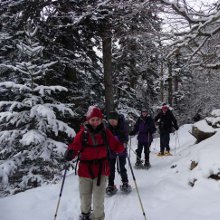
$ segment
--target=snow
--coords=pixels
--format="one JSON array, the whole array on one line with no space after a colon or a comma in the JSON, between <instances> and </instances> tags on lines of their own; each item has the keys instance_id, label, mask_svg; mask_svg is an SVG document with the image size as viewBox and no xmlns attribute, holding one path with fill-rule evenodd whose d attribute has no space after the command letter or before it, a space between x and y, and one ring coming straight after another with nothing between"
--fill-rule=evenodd
<instances>
[{"instance_id":1,"label":"snow","mask_svg":"<svg viewBox=\"0 0 220 220\"><path fill-rule=\"evenodd\" d=\"M40 131L33 129L34 130L29 130L26 134L25 133L20 141L20 143L21 143L25 146L30 146L32 144L40 144L45 141L46 137L46 135L45 134L40 132Z\"/></svg>"},{"instance_id":2,"label":"snow","mask_svg":"<svg viewBox=\"0 0 220 220\"><path fill-rule=\"evenodd\" d=\"M204 132L207 133L211 133L215 132L215 128L214 130L211 126L208 125L205 119L200 121L199 121L194 124L194 127L198 128L199 130Z\"/></svg>"},{"instance_id":3,"label":"snow","mask_svg":"<svg viewBox=\"0 0 220 220\"><path fill-rule=\"evenodd\" d=\"M195 144L195 138L189 132L193 125L184 125L175 133L171 135L171 140L170 145L173 155L168 157L157 157L156 154L159 150L159 138L155 138L151 146L151 160L152 168L148 171L134 169L136 180L147 219L148 220L211 220L219 220L220 211L219 208L220 199L219 195L220 191L220 185L218 181L208 178L211 174L220 172L220 162L219 158L220 150L220 129L216 129L216 134L198 144ZM53 219L57 205L61 186L61 181L57 184L44 186L11 196L0 199L0 211L2 220L44 220ZM133 190L130 194L126 195L119 193L111 197L106 196L105 203L105 212L106 216L105 220L140 220L144 218L139 202L129 167L127 166L129 177ZM78 187L78 178L73 171L68 171L58 213L57 220L77 220L80 212L80 205ZM135 136L131 141L131 146L135 151L137 142ZM192 160L199 164L191 171L190 167ZM133 166L135 162L135 155L131 150L131 162ZM120 177L116 173L116 185L119 186L120 182ZM188 182L196 180L194 187L190 186Z\"/></svg>"},{"instance_id":4,"label":"snow","mask_svg":"<svg viewBox=\"0 0 220 220\"><path fill-rule=\"evenodd\" d=\"M211 114L212 116L216 117L220 117L220 109L216 109L212 111Z\"/></svg>"}]
</instances>

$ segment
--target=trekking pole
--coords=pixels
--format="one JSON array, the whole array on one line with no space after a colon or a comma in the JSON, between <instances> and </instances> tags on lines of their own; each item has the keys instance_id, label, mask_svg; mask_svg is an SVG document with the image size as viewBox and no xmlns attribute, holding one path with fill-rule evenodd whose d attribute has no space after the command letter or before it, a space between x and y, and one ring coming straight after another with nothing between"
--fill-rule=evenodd
<instances>
[{"instance_id":1,"label":"trekking pole","mask_svg":"<svg viewBox=\"0 0 220 220\"><path fill-rule=\"evenodd\" d=\"M141 162L141 158L137 155L137 152L132 149L130 144L129 148L129 152L131 150L137 157ZM130 158L129 157L129 159L130 159Z\"/></svg>"},{"instance_id":2,"label":"trekking pole","mask_svg":"<svg viewBox=\"0 0 220 220\"><path fill-rule=\"evenodd\" d=\"M135 177L131 164L130 159L131 158L127 157L129 165L132 175L135 185L135 186L137 193L140 205L141 205L142 212L145 220L147 220L145 212L143 206L140 196L138 188Z\"/></svg>"},{"instance_id":3,"label":"trekking pole","mask_svg":"<svg viewBox=\"0 0 220 220\"><path fill-rule=\"evenodd\" d=\"M58 201L55 214L54 219L55 220L56 220L57 215L59 207L62 194L63 189L66 176L67 170L68 170L68 166L66 164L65 167L62 183L61 186L61 188Z\"/></svg>"},{"instance_id":4,"label":"trekking pole","mask_svg":"<svg viewBox=\"0 0 220 220\"><path fill-rule=\"evenodd\" d=\"M177 146L176 148L177 142L177 132L175 132L175 148L174 149L175 155L177 155L176 150Z\"/></svg>"},{"instance_id":5,"label":"trekking pole","mask_svg":"<svg viewBox=\"0 0 220 220\"><path fill-rule=\"evenodd\" d=\"M116 158L117 167L117 171L120 175L121 172L120 165L119 155L117 155Z\"/></svg>"},{"instance_id":6,"label":"trekking pole","mask_svg":"<svg viewBox=\"0 0 220 220\"><path fill-rule=\"evenodd\" d=\"M129 137L129 144L131 148L131 137ZM129 154L128 155L130 159L130 151L131 151L129 147Z\"/></svg>"},{"instance_id":7,"label":"trekking pole","mask_svg":"<svg viewBox=\"0 0 220 220\"><path fill-rule=\"evenodd\" d=\"M153 141L154 139L154 153L156 150L156 143L157 145L156 140L158 139L154 138Z\"/></svg>"},{"instance_id":8,"label":"trekking pole","mask_svg":"<svg viewBox=\"0 0 220 220\"><path fill-rule=\"evenodd\" d=\"M177 137L177 139L179 147L180 149L180 143L178 134L178 130L176 133Z\"/></svg>"}]
</instances>

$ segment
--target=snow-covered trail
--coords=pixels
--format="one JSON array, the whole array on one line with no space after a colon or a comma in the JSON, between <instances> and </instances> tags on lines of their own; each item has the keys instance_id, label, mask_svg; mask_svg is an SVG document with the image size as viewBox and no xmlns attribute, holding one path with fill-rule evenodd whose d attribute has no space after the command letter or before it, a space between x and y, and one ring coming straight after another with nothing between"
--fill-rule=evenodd
<instances>
[{"instance_id":1,"label":"snow-covered trail","mask_svg":"<svg viewBox=\"0 0 220 220\"><path fill-rule=\"evenodd\" d=\"M141 198L145 211L148 220L219 220L220 211L218 207L220 202L220 191L218 183L215 180L201 179L197 187L190 187L188 183L190 171L188 166L193 146L195 140L188 132L190 126L186 125L178 131L179 145L175 135L171 135L171 146L172 152L176 155L168 157L157 157L156 154L159 150L159 139L154 139L151 148L151 160L152 168L149 170L141 170L134 169L135 175ZM10 197L0 199L0 220L45 220L54 219L54 216L60 190L61 183L54 185L45 186L27 191ZM119 192L115 195L111 197L106 196L105 203L105 212L106 216L105 220L144 220L144 218L139 202L129 167L127 165L129 180L133 190L130 194L126 195ZM80 209L80 205L78 187L78 177L72 173L68 173L65 184L58 213L57 220L78 220ZM131 148L136 149L136 138L132 138ZM119 186L121 184L119 175L116 173L116 185ZM131 160L133 166L135 162L135 155L131 151Z\"/></svg>"}]
</instances>

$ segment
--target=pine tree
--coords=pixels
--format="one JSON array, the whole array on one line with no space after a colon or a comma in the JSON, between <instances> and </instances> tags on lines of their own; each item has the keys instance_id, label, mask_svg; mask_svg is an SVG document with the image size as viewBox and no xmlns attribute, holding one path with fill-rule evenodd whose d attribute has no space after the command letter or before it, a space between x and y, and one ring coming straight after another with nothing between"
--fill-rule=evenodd
<instances>
[{"instance_id":1,"label":"pine tree","mask_svg":"<svg viewBox=\"0 0 220 220\"><path fill-rule=\"evenodd\" d=\"M8 69L8 80L0 83L0 90L7 91L8 96L6 96L0 102L0 160L2 161L0 167L0 175L4 184L3 189L5 194L13 193L25 190L34 186L38 186L44 183L53 182L60 178L60 173L63 168L62 155L65 149L64 137L74 136L74 130L61 120L66 116L73 115L72 110L56 100L56 93L68 92L65 87L57 85L52 86L45 83L47 75L52 69L56 61L52 62L48 62L44 57L44 47L38 43L37 38L38 25L29 19L24 32L24 38L18 41L17 47L19 60L14 65L6 64L0 66Z\"/></svg>"}]
</instances>

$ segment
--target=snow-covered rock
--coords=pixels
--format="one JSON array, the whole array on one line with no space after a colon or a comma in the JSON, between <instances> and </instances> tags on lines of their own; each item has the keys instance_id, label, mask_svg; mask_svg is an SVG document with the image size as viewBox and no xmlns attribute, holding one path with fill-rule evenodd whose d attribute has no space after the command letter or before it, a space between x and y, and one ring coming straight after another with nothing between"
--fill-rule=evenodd
<instances>
[{"instance_id":1,"label":"snow-covered rock","mask_svg":"<svg viewBox=\"0 0 220 220\"><path fill-rule=\"evenodd\" d=\"M201 142L201 141L206 139L212 136L216 133L215 129L209 125L208 124L206 120L205 119L195 123L192 128L192 134L197 140L197 142Z\"/></svg>"}]
</instances>

